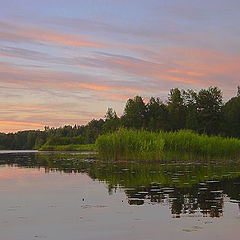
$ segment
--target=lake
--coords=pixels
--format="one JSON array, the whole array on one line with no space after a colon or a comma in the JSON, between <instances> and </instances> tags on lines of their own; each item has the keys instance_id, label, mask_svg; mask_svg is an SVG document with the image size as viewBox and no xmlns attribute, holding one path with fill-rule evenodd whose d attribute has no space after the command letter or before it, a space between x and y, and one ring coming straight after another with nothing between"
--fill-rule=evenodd
<instances>
[{"instance_id":1,"label":"lake","mask_svg":"<svg viewBox=\"0 0 240 240\"><path fill-rule=\"evenodd\" d=\"M85 159L80 158L78 153L48 153L19 151L0 151L0 240L25 240L40 239L63 240L144 240L175 239L182 240L218 239L234 240L239 239L240 231L240 164L233 161L223 162L219 161L201 162L141 163L132 162L104 163L91 158Z\"/></svg>"}]
</instances>

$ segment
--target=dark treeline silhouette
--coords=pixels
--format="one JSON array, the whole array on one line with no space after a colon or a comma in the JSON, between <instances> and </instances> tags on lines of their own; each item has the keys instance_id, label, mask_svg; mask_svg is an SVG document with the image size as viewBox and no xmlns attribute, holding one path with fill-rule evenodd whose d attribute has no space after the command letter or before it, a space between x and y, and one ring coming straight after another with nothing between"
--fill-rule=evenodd
<instances>
[{"instance_id":1,"label":"dark treeline silhouette","mask_svg":"<svg viewBox=\"0 0 240 240\"><path fill-rule=\"evenodd\" d=\"M66 126L58 128L53 128L45 127L44 131L37 130L23 131L8 134L0 133L0 149L37 149L44 144L53 145L84 144L94 143L97 137L102 134L115 131L121 127L137 129L145 129L151 131L176 131L182 129L190 129L199 133L205 133L209 135L217 135L240 138L240 88L238 87L237 95L224 104L222 92L218 87L210 87L207 89L201 89L198 93L190 89L186 90L181 90L177 88L171 89L168 98L167 102L163 102L158 98L151 97L147 104L141 96L137 96L132 99L128 99L122 116L118 117L115 111L111 108L108 109L104 119L93 119L88 124L80 126Z\"/></svg>"}]
</instances>

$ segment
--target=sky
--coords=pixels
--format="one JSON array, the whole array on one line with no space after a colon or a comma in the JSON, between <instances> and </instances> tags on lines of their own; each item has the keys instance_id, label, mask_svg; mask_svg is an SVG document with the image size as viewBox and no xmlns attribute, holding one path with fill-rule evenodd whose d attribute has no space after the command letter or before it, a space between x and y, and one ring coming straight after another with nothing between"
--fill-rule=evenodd
<instances>
[{"instance_id":1,"label":"sky","mask_svg":"<svg viewBox=\"0 0 240 240\"><path fill-rule=\"evenodd\" d=\"M240 16L239 12L240 4L239 0L93 0L43 0L39 1L27 0L0 0L0 132L15 132L20 130L41 129L45 126L56 127L67 125L82 125L93 119L103 118L108 108L112 107L118 115L122 115L126 100L140 94L145 100L152 96L159 97L165 101L171 88L192 89L196 91L211 86L218 86L223 92L225 101L236 95L237 87L240 83Z\"/></svg>"}]
</instances>

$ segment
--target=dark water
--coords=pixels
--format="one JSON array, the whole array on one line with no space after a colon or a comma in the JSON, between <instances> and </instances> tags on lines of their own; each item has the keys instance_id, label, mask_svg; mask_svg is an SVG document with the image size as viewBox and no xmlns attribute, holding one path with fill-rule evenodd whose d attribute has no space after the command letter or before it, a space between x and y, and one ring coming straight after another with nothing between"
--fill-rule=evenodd
<instances>
[{"instance_id":1,"label":"dark water","mask_svg":"<svg viewBox=\"0 0 240 240\"><path fill-rule=\"evenodd\" d=\"M55 240L69 239L73 240L80 239L108 240L113 239L136 239L140 240L157 239L239 239L240 229L240 164L233 161L224 162L216 161L196 163L150 163L146 164L133 162L103 163L91 158L81 160L78 153L30 153L22 152L16 153L0 154L0 239L6 240L51 239Z\"/></svg>"}]
</instances>

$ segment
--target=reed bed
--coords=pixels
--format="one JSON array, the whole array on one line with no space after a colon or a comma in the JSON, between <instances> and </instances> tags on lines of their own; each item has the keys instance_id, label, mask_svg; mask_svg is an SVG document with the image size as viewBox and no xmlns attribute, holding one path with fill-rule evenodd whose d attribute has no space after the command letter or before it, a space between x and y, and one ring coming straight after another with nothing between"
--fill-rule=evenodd
<instances>
[{"instance_id":1,"label":"reed bed","mask_svg":"<svg viewBox=\"0 0 240 240\"><path fill-rule=\"evenodd\" d=\"M121 129L113 133L109 133L98 137L96 144L100 158L106 160L142 160L146 161L165 160L170 160L171 156L176 160L179 156L183 161L182 156L192 158L203 159L212 158L227 158L231 159L240 157L240 140L233 138L225 138L218 136L208 136L204 134L199 135L189 130L181 130L177 132L150 132L143 130L133 130Z\"/></svg>"},{"instance_id":2,"label":"reed bed","mask_svg":"<svg viewBox=\"0 0 240 240\"><path fill-rule=\"evenodd\" d=\"M160 158L162 154L164 147L164 141L162 137L158 133L143 131L128 130L124 129L121 129L116 132L103 135L98 137L96 144L100 158L107 160L137 160L141 159L148 160L146 159L156 160Z\"/></svg>"}]
</instances>

